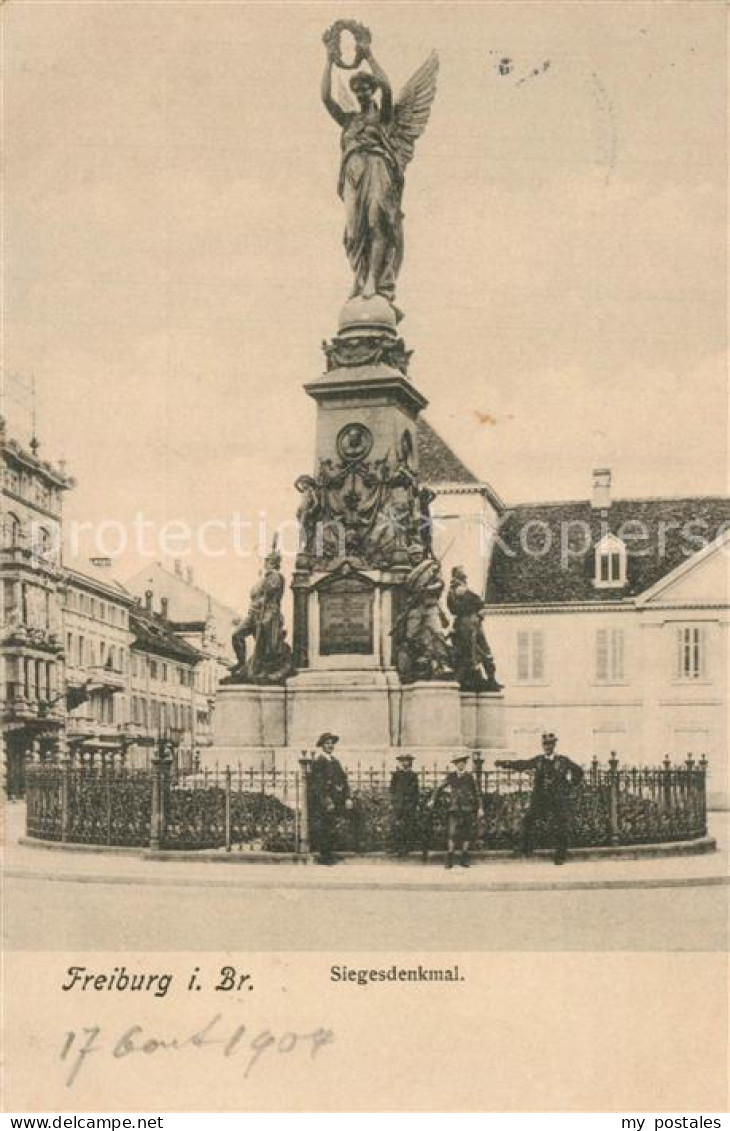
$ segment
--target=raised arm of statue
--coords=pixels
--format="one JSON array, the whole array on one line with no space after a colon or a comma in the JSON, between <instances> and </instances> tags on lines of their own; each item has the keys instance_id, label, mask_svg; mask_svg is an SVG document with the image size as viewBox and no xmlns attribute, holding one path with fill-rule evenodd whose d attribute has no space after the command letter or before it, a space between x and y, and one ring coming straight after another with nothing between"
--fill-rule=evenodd
<instances>
[{"instance_id":1,"label":"raised arm of statue","mask_svg":"<svg viewBox=\"0 0 730 1131\"><path fill-rule=\"evenodd\" d=\"M390 123L392 119L393 105L392 89L387 75L376 59L371 49L367 47L364 51L364 56L370 66L371 71L378 83L381 94L380 117L381 123L385 125Z\"/></svg>"},{"instance_id":2,"label":"raised arm of statue","mask_svg":"<svg viewBox=\"0 0 730 1131\"><path fill-rule=\"evenodd\" d=\"M328 55L322 79L321 90L321 96L324 106L339 126L344 127L347 121L348 116L332 95L332 71L334 63L331 53L328 50Z\"/></svg>"}]
</instances>

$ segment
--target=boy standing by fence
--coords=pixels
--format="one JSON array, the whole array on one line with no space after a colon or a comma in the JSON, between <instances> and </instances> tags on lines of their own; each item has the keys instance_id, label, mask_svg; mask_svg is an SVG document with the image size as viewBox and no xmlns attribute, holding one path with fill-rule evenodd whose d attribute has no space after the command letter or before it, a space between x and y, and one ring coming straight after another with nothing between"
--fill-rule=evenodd
<instances>
[{"instance_id":1,"label":"boy standing by fence","mask_svg":"<svg viewBox=\"0 0 730 1131\"><path fill-rule=\"evenodd\" d=\"M462 867L470 867L468 855L470 844L475 837L477 818L480 805L480 797L475 777L467 768L468 754L459 754L452 759L452 765L456 768L449 772L444 782L434 792L429 804L432 809L444 794L448 799L448 837L446 869L453 868L455 851L460 847L461 853L459 862Z\"/></svg>"}]
</instances>

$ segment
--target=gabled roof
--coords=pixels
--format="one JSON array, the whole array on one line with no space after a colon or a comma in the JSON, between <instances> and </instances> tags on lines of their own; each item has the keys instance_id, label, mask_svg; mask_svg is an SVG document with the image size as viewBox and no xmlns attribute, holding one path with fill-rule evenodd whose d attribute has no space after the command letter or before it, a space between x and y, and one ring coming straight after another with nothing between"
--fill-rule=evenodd
<instances>
[{"instance_id":1,"label":"gabled roof","mask_svg":"<svg viewBox=\"0 0 730 1131\"><path fill-rule=\"evenodd\" d=\"M129 612L129 625L134 637L132 648L179 661L183 663L195 664L204 658L203 654L176 635L169 624L161 616L135 605Z\"/></svg>"},{"instance_id":2,"label":"gabled roof","mask_svg":"<svg viewBox=\"0 0 730 1131\"><path fill-rule=\"evenodd\" d=\"M443 483L456 484L467 484L478 486L480 482L429 423L422 416L417 423L417 444L419 475L422 481L431 485Z\"/></svg>"},{"instance_id":3,"label":"gabled roof","mask_svg":"<svg viewBox=\"0 0 730 1131\"><path fill-rule=\"evenodd\" d=\"M497 605L533 605L573 603L605 604L630 601L656 584L716 538L730 522L730 497L698 497L677 499L663 498L614 500L608 508L595 510L588 501L518 505L508 510L502 518L489 567L486 591L487 603ZM619 588L597 588L594 584L594 546L609 532L621 538L627 549L626 585Z\"/></svg>"}]
</instances>

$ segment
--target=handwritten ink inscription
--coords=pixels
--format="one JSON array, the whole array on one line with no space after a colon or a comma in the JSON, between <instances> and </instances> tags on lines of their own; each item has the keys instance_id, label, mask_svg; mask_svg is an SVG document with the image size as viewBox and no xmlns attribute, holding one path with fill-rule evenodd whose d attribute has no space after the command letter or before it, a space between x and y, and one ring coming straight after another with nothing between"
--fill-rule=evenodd
<instances>
[{"instance_id":1,"label":"handwritten ink inscription","mask_svg":"<svg viewBox=\"0 0 730 1131\"><path fill-rule=\"evenodd\" d=\"M304 1056L313 1061L323 1047L333 1043L335 1038L332 1030L320 1027L307 1032L284 1031L280 1033L239 1022L232 1024L225 1022L222 1014L216 1014L211 1020L190 1034L181 1036L155 1034L138 1023L111 1037L98 1025L66 1032L59 1057L67 1069L66 1086L70 1088L75 1084L84 1065L90 1057L105 1055L115 1061L124 1060L130 1057L162 1057L188 1049L211 1049L224 1059L239 1058L243 1067L242 1075L245 1080L262 1060L285 1059L290 1056Z\"/></svg>"}]
</instances>

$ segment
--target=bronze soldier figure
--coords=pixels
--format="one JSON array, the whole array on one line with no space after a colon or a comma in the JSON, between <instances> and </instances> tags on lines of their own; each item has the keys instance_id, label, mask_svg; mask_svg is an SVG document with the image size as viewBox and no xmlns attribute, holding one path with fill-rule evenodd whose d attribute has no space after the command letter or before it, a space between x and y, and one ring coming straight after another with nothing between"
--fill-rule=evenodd
<instances>
[{"instance_id":1,"label":"bronze soldier figure","mask_svg":"<svg viewBox=\"0 0 730 1131\"><path fill-rule=\"evenodd\" d=\"M447 599L447 606L454 618L452 637L455 673L462 689L474 691L501 691L502 685L497 681L495 662L483 629L485 602L469 588L467 576L462 567L453 567Z\"/></svg>"},{"instance_id":2,"label":"bronze soldier figure","mask_svg":"<svg viewBox=\"0 0 730 1131\"><path fill-rule=\"evenodd\" d=\"M497 760L496 766L521 771L529 771L534 773L533 789L529 806L524 821L522 833L522 853L527 856L532 855L535 822L543 817L553 824L555 841L554 864L561 865L566 862L572 812L572 791L583 779L583 769L564 755L556 755L557 737L552 733L545 733L542 737L543 753L531 759L523 760Z\"/></svg>"}]
</instances>

